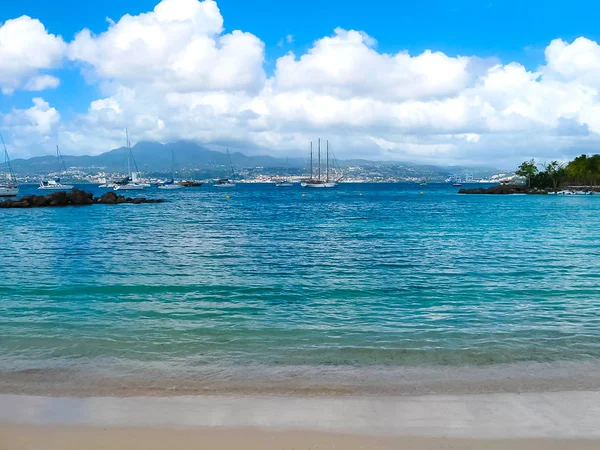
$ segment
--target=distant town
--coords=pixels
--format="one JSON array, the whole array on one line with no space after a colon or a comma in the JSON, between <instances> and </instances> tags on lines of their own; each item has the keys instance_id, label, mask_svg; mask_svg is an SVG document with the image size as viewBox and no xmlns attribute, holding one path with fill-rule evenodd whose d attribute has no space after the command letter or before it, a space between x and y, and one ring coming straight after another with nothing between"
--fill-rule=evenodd
<instances>
[{"instance_id":1,"label":"distant town","mask_svg":"<svg viewBox=\"0 0 600 450\"><path fill-rule=\"evenodd\" d=\"M133 171L150 183L158 183L172 177L180 181L202 181L221 178L231 178L244 183L268 183L286 179L297 182L311 175L309 154L304 157L286 158L210 150L194 142L179 141L174 143L140 142L130 148L123 147L92 156L73 156L60 154L58 147L55 155L40 156L27 159L16 159L12 161L12 168L19 183L38 183L46 179L59 178L75 183L103 183L124 179ZM338 161L332 156L329 166L323 156L320 167L315 154L313 164L313 177L327 177L327 170L332 179L350 183L394 183L399 182L432 183L454 182L469 183L497 183L511 181L515 176L514 172L488 168L440 166L389 161L343 160ZM0 173L4 171L0 163Z\"/></svg>"},{"instance_id":2,"label":"distant town","mask_svg":"<svg viewBox=\"0 0 600 450\"><path fill-rule=\"evenodd\" d=\"M383 164L371 164L369 165L354 165L330 170L330 176L346 183L395 183L399 182L430 183L458 182L471 183L497 183L508 182L517 177L512 173L503 172L480 174L468 172L441 174L435 171L427 171L411 166ZM64 171L50 171L45 173L17 174L18 181L22 183L37 183L48 178L60 178L80 184L101 184L111 180L118 180L128 177L127 172L108 171L95 167L66 167ZM305 170L280 168L269 168L259 166L255 167L235 169L235 180L242 183L266 183L275 182L285 179L293 182L297 182L311 175ZM194 180L203 181L228 176L228 167L216 165L212 167L206 167L175 171L175 180ZM139 176L152 183L158 183L167 179L172 175L168 172L148 171L141 171ZM325 178L325 172L320 175Z\"/></svg>"}]
</instances>

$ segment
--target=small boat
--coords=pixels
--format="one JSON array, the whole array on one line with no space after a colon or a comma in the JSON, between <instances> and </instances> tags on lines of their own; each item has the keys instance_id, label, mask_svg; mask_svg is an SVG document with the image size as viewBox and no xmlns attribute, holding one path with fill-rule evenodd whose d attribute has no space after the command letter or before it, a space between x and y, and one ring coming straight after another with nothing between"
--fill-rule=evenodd
<instances>
[{"instance_id":1,"label":"small boat","mask_svg":"<svg viewBox=\"0 0 600 450\"><path fill-rule=\"evenodd\" d=\"M216 182L212 185L215 187L224 188L231 188L236 187L236 184L234 180L235 178L235 173L232 162L231 157L231 156L228 149L227 148L227 153L231 170L232 175L232 179L226 178L221 179L214 181Z\"/></svg>"},{"instance_id":2,"label":"small boat","mask_svg":"<svg viewBox=\"0 0 600 450\"><path fill-rule=\"evenodd\" d=\"M73 189L73 185L60 183L62 178L58 177L53 180L42 180L39 185L38 189L43 190L53 190L57 191L64 190L69 190ZM57 160L59 168L59 173L63 173L66 172L66 167L58 146L57 144L56 148L56 152Z\"/></svg>"},{"instance_id":3,"label":"small boat","mask_svg":"<svg viewBox=\"0 0 600 450\"><path fill-rule=\"evenodd\" d=\"M128 181L122 184L118 183L117 182L113 188L113 190L117 191L120 190L143 190L144 186L142 185Z\"/></svg>"},{"instance_id":4,"label":"small boat","mask_svg":"<svg viewBox=\"0 0 600 450\"><path fill-rule=\"evenodd\" d=\"M166 182L159 185L157 189L166 189L171 190L182 189L183 187L180 183L175 183L174 178L175 173L174 166L174 151L172 151L172 176L170 180Z\"/></svg>"},{"instance_id":5,"label":"small boat","mask_svg":"<svg viewBox=\"0 0 600 450\"><path fill-rule=\"evenodd\" d=\"M294 185L293 183L286 180L281 181L277 182L276 182L275 186L278 187L293 187Z\"/></svg>"},{"instance_id":6,"label":"small boat","mask_svg":"<svg viewBox=\"0 0 600 450\"><path fill-rule=\"evenodd\" d=\"M286 177L276 182L275 185L277 187L293 187L294 185L287 177L288 175L289 177L289 161L287 157L286 158Z\"/></svg>"},{"instance_id":7,"label":"small boat","mask_svg":"<svg viewBox=\"0 0 600 450\"><path fill-rule=\"evenodd\" d=\"M0 138L2 142L4 149L5 156L6 176L5 180L0 180L0 197L10 197L17 196L19 191L19 186L12 168L9 157L8 152L4 143L2 135L0 133Z\"/></svg>"},{"instance_id":8,"label":"small boat","mask_svg":"<svg viewBox=\"0 0 600 450\"><path fill-rule=\"evenodd\" d=\"M421 186L425 187L429 185L428 184L427 180L424 180L420 182L420 186Z\"/></svg>"},{"instance_id":9,"label":"small boat","mask_svg":"<svg viewBox=\"0 0 600 450\"><path fill-rule=\"evenodd\" d=\"M168 181L159 185L158 188L159 189L166 189L173 190L182 189L183 187L181 184L177 183L176 184L173 180L169 180L171 181Z\"/></svg>"},{"instance_id":10,"label":"small boat","mask_svg":"<svg viewBox=\"0 0 600 450\"><path fill-rule=\"evenodd\" d=\"M231 188L236 187L236 183L233 181L229 179L219 179L218 181L217 179L213 185L214 187L225 188Z\"/></svg>"},{"instance_id":11,"label":"small boat","mask_svg":"<svg viewBox=\"0 0 600 450\"><path fill-rule=\"evenodd\" d=\"M51 180L41 181L39 186L38 189L43 190L71 190L73 187L73 185L63 184L60 182L60 178L56 178L55 180Z\"/></svg>"},{"instance_id":12,"label":"small boat","mask_svg":"<svg viewBox=\"0 0 600 450\"><path fill-rule=\"evenodd\" d=\"M133 154L131 148L130 142L128 136L128 131L126 128L126 143L128 151L128 177L121 181L114 184L113 190L117 191L120 190L142 190L146 187L149 187L149 184L145 184L138 181L139 173L137 170L137 166L133 158ZM131 168L131 164L132 160L136 168L136 172L132 172Z\"/></svg>"},{"instance_id":13,"label":"small boat","mask_svg":"<svg viewBox=\"0 0 600 450\"><path fill-rule=\"evenodd\" d=\"M459 167L458 173L452 176L453 183L452 186L457 187L463 186L462 185L462 179L460 173L460 169Z\"/></svg>"},{"instance_id":14,"label":"small boat","mask_svg":"<svg viewBox=\"0 0 600 450\"><path fill-rule=\"evenodd\" d=\"M191 181L181 181L179 184L184 187L201 187L203 184L203 182Z\"/></svg>"},{"instance_id":15,"label":"small boat","mask_svg":"<svg viewBox=\"0 0 600 450\"><path fill-rule=\"evenodd\" d=\"M337 182L330 180L329 153L329 148L327 140L326 175L325 180L321 179L321 160L320 137L318 140L318 169L316 179L313 175L313 147L311 141L310 154L310 178L301 181L301 186L308 188L332 188L337 186Z\"/></svg>"}]
</instances>

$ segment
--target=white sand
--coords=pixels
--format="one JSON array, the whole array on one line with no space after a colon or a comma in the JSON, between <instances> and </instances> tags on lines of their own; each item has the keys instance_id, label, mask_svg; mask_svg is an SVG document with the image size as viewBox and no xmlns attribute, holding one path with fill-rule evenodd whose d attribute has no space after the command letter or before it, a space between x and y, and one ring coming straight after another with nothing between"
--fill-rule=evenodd
<instances>
[{"instance_id":1,"label":"white sand","mask_svg":"<svg viewBox=\"0 0 600 450\"><path fill-rule=\"evenodd\" d=\"M196 397L76 398L64 398L0 395L0 423L7 424L113 427L219 427L277 431L300 431L345 433L375 436L409 436L495 439L518 438L555 438L600 439L600 392L578 392L400 397L218 397L212 396Z\"/></svg>"}]
</instances>

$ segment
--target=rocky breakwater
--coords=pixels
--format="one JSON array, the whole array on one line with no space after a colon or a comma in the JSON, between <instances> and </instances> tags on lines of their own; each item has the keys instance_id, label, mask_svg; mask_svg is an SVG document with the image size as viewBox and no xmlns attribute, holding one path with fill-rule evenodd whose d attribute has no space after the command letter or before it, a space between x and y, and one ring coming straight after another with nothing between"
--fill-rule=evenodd
<instances>
[{"instance_id":1,"label":"rocky breakwater","mask_svg":"<svg viewBox=\"0 0 600 450\"><path fill-rule=\"evenodd\" d=\"M526 186L522 185L498 185L488 188L460 189L458 193L461 194L526 194L547 194L548 192L544 190L530 189Z\"/></svg>"},{"instance_id":2,"label":"rocky breakwater","mask_svg":"<svg viewBox=\"0 0 600 450\"><path fill-rule=\"evenodd\" d=\"M35 195L25 196L19 199L10 199L0 203L0 208L24 208L47 207L80 206L99 204L105 204L110 205L130 203L132 204L153 203L161 203L164 201L159 199L131 198L118 195L113 192L108 192L97 198L91 193L78 189L74 189L70 192L62 191L54 192L44 196L39 196Z\"/></svg>"}]
</instances>

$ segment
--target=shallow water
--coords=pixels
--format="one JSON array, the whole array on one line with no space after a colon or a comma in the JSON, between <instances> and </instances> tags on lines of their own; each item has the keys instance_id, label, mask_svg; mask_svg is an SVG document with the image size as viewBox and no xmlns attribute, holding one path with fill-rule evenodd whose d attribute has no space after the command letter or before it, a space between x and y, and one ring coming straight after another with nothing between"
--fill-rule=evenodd
<instances>
[{"instance_id":1,"label":"shallow water","mask_svg":"<svg viewBox=\"0 0 600 450\"><path fill-rule=\"evenodd\" d=\"M166 198L168 203L152 205L97 205L89 207L0 211L0 380L61 381L68 373L107 379L165 379L176 389L181 380L191 380L206 388L232 380L256 388L272 381L301 385L308 378L318 387L320 377L350 377L349 386L389 372L437 368L450 374L461 368L512 367L573 363L595 364L600 355L600 197L500 196L467 196L446 185L373 184L342 185L332 191L245 184L226 191L206 186L173 192L151 190L129 195Z\"/></svg>"}]
</instances>

